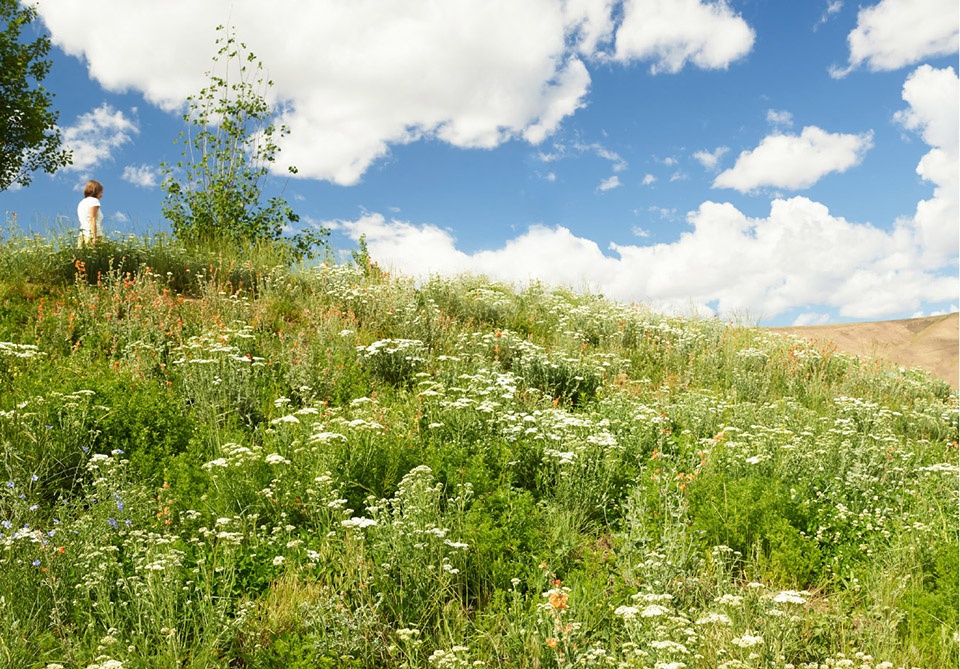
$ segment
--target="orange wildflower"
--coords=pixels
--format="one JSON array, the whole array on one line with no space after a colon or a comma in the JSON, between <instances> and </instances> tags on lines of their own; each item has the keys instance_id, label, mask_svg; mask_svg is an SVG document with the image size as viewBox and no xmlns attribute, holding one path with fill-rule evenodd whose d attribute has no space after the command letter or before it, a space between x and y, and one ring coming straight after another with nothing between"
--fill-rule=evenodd
<instances>
[{"instance_id":1,"label":"orange wildflower","mask_svg":"<svg viewBox=\"0 0 960 669\"><path fill-rule=\"evenodd\" d=\"M554 589L549 592L548 597L548 602L554 609L561 610L568 608L568 604L567 603L569 598L566 593L559 589Z\"/></svg>"}]
</instances>

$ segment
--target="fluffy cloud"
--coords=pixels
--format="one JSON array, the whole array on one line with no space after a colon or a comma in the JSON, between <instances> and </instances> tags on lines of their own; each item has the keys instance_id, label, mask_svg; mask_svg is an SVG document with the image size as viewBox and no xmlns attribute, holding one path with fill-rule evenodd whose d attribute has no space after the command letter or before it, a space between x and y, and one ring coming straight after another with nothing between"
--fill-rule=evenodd
<instances>
[{"instance_id":1,"label":"fluffy cloud","mask_svg":"<svg viewBox=\"0 0 960 669\"><path fill-rule=\"evenodd\" d=\"M390 146L432 138L463 148L490 148L516 138L536 145L555 132L563 121L585 104L591 81L587 66L592 61L651 59L655 71L678 71L687 61L704 68L722 68L751 50L754 32L725 5L693 1L627 2L621 14L616 0L464 0L438 3L427 0L287 0L283 11L295 21L264 21L264 3L253 0L171 0L161 3L132 3L119 0L89 0L85 3L51 2L37 5L56 45L85 62L92 77L108 90L140 90L150 102L173 112L206 83L204 72L210 68L217 24L228 21L238 36L264 63L275 86L268 92L284 111L282 119L292 133L281 141L282 161L298 166L301 177L327 179L344 185L358 182L372 163L389 153ZM89 29L89 16L97 16L97 30Z\"/></svg>"},{"instance_id":2,"label":"fluffy cloud","mask_svg":"<svg viewBox=\"0 0 960 669\"><path fill-rule=\"evenodd\" d=\"M157 185L159 177L159 171L155 166L147 165L141 165L137 166L129 165L124 167L122 175L122 179L137 186L145 188L152 188Z\"/></svg>"},{"instance_id":3,"label":"fluffy cloud","mask_svg":"<svg viewBox=\"0 0 960 669\"><path fill-rule=\"evenodd\" d=\"M602 45L610 40L614 29L613 12L616 0L567 0L563 4L563 10L566 16L565 24L575 27L573 31L577 36L578 52L585 56L592 56Z\"/></svg>"},{"instance_id":4,"label":"fluffy cloud","mask_svg":"<svg viewBox=\"0 0 960 669\"><path fill-rule=\"evenodd\" d=\"M712 152L704 150L696 152L692 155L703 167L709 171L713 171L717 169L720 159L730 150L725 145L717 148Z\"/></svg>"},{"instance_id":5,"label":"fluffy cloud","mask_svg":"<svg viewBox=\"0 0 960 669\"><path fill-rule=\"evenodd\" d=\"M598 185L598 190L602 192L614 189L619 187L622 185L618 176L615 175L603 180L599 186Z\"/></svg>"},{"instance_id":6,"label":"fluffy cloud","mask_svg":"<svg viewBox=\"0 0 960 669\"><path fill-rule=\"evenodd\" d=\"M330 0L289 0L283 10L296 21L264 21L263 4L252 0L212 0L200 4L187 0L137 6L118 0L91 0L82 6L71 3L41 3L38 8L57 46L85 60L93 77L109 90L139 89L153 103L176 110L205 83L204 72L211 66L216 25L228 20L238 36L264 63L274 84L271 94L284 103L284 119L293 133L283 145L283 159L298 166L302 176L330 179L342 184L355 183L371 163L388 152L389 145L432 137L460 147L492 147L513 137L539 142L582 105L591 80L579 54L581 47L595 46L610 30L603 3L494 0L466 0L454 3L412 2L408 0L356 0L347 4ZM98 30L90 31L88 16L97 16Z\"/></svg>"},{"instance_id":7,"label":"fluffy cloud","mask_svg":"<svg viewBox=\"0 0 960 669\"><path fill-rule=\"evenodd\" d=\"M809 304L827 305L852 318L880 318L914 311L923 304L956 300L956 279L925 269L910 236L844 220L831 214L825 206L802 197L773 201L769 216L752 220L730 204L707 202L687 216L691 228L674 243L646 245L610 245L611 256L604 253L596 242L576 236L564 227L535 226L498 249L466 254L458 250L451 234L432 226L417 226L403 221L388 221L380 214L369 214L356 221L333 221L333 225L357 240L364 234L372 256L380 263L421 279L437 274L474 273L520 285L536 279L602 293L616 300L643 302L662 309L685 312L693 305L714 305L722 316L748 313L769 318Z\"/></svg>"},{"instance_id":8,"label":"fluffy cloud","mask_svg":"<svg viewBox=\"0 0 960 669\"><path fill-rule=\"evenodd\" d=\"M72 152L73 162L63 170L88 173L102 163L112 160L114 151L131 140L132 136L139 133L138 125L121 111L117 110L104 103L92 111L79 116L73 125L61 129L64 146Z\"/></svg>"},{"instance_id":9,"label":"fluffy cloud","mask_svg":"<svg viewBox=\"0 0 960 669\"><path fill-rule=\"evenodd\" d=\"M958 249L958 175L960 82L954 69L923 66L911 74L902 88L908 107L894 117L908 130L916 132L931 148L918 165L918 173L936 186L933 198L919 202L915 217L899 221L888 230L834 216L825 205L803 197L773 200L768 216L751 219L729 203L705 202L687 216L688 228L672 243L609 245L606 253L597 242L577 236L564 227L535 226L498 248L470 254L457 250L455 238L448 231L368 214L358 220L327 222L356 240L364 234L371 254L379 262L420 279L437 274L475 273L518 284L536 280L599 292L619 301L642 301L653 308L689 314L691 308L714 310L722 316L748 315L769 320L794 310L798 325L827 321L825 310L835 310L843 317L859 319L890 318L932 310L930 305L957 304L956 266ZM647 237L642 230L634 229L641 241Z\"/></svg>"},{"instance_id":10,"label":"fluffy cloud","mask_svg":"<svg viewBox=\"0 0 960 669\"><path fill-rule=\"evenodd\" d=\"M960 80L952 68L936 69L925 64L912 73L904 84L902 97L910 105L908 109L898 112L894 117L907 128L918 132L931 149L921 160L917 167L917 174L935 186L933 197L919 202L913 220L899 222L913 229L928 262L936 266L956 258L960 244L960 156L960 131L957 120L960 115Z\"/></svg>"},{"instance_id":11,"label":"fluffy cloud","mask_svg":"<svg viewBox=\"0 0 960 669\"><path fill-rule=\"evenodd\" d=\"M766 116L767 123L776 128L788 128L793 126L793 115L788 111L768 109Z\"/></svg>"},{"instance_id":12,"label":"fluffy cloud","mask_svg":"<svg viewBox=\"0 0 960 669\"><path fill-rule=\"evenodd\" d=\"M677 73L689 62L703 69L722 69L746 55L752 48L755 36L749 25L732 11L726 2L709 3L698 0L627 0L623 7L623 20L616 34L616 58L620 60L652 60L651 71Z\"/></svg>"},{"instance_id":13,"label":"fluffy cloud","mask_svg":"<svg viewBox=\"0 0 960 669\"><path fill-rule=\"evenodd\" d=\"M858 135L827 132L815 126L808 126L803 129L800 135L773 134L763 139L756 149L742 152L733 167L719 174L712 185L716 188L732 188L741 192L747 192L763 187L783 188L793 190L808 188L830 172L842 172L860 163L864 155L872 146L872 132Z\"/></svg>"},{"instance_id":14,"label":"fluffy cloud","mask_svg":"<svg viewBox=\"0 0 960 669\"><path fill-rule=\"evenodd\" d=\"M960 22L960 7L955 0L882 0L877 5L860 9L856 28L847 36L850 52L850 62L848 70L835 70L835 74L841 75L865 63L872 71L892 70L911 65L930 57L948 55L957 51L960 40L957 29Z\"/></svg>"}]
</instances>

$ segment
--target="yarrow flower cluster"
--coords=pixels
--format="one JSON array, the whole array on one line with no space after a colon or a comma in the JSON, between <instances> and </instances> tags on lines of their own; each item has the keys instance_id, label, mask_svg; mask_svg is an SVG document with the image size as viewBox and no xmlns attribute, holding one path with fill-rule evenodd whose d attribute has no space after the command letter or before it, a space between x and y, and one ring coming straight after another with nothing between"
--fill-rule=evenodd
<instances>
[{"instance_id":1,"label":"yarrow flower cluster","mask_svg":"<svg viewBox=\"0 0 960 669\"><path fill-rule=\"evenodd\" d=\"M350 528L363 529L377 525L377 521L373 519L361 517L352 517L352 518L341 521L342 526Z\"/></svg>"},{"instance_id":2,"label":"yarrow flower cluster","mask_svg":"<svg viewBox=\"0 0 960 669\"><path fill-rule=\"evenodd\" d=\"M734 645L743 648L748 648L763 644L763 639L761 636L752 634L748 632L741 636L733 638L730 642Z\"/></svg>"}]
</instances>

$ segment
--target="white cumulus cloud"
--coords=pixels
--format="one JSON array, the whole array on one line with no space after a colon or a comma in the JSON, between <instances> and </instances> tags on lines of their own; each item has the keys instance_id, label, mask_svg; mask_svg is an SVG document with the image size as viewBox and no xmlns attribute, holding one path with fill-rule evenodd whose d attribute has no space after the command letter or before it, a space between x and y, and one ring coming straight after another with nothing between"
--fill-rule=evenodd
<instances>
[{"instance_id":1,"label":"white cumulus cloud","mask_svg":"<svg viewBox=\"0 0 960 669\"><path fill-rule=\"evenodd\" d=\"M119 0L91 0L82 6L63 2L41 3L38 8L54 42L68 53L84 58L91 76L109 90L137 89L161 108L176 110L203 85L215 49L216 25L227 22L262 62L274 84L269 95L282 104L291 134L282 144L282 161L297 165L302 176L329 179L342 184L356 183L371 163L388 152L390 145L432 137L459 147L492 147L515 137L539 143L582 105L591 80L579 53L592 50L612 31L610 7L596 2L477 0L437 3L424 0L291 0L283 6L291 21L264 20L264 3L252 0L171 0L163 3L133 4ZM89 30L89 16L97 16L97 30Z\"/></svg>"},{"instance_id":2,"label":"white cumulus cloud","mask_svg":"<svg viewBox=\"0 0 960 669\"><path fill-rule=\"evenodd\" d=\"M736 15L726 2L703 2L699 0L627 0L623 7L623 20L616 33L616 58L620 60L652 60L651 71L677 73L689 62L703 69L724 69L751 51L755 37L754 32L742 17Z\"/></svg>"},{"instance_id":3,"label":"white cumulus cloud","mask_svg":"<svg viewBox=\"0 0 960 669\"><path fill-rule=\"evenodd\" d=\"M729 203L706 202L687 216L690 227L676 242L644 245L609 245L609 255L594 241L577 236L565 227L535 226L496 249L467 254L457 249L454 236L434 226L385 219L381 214L368 214L355 221L331 222L356 240L364 234L371 254L381 264L421 280L437 274L475 273L520 285L535 280L600 292L615 300L643 302L659 308L685 313L693 305L715 304L718 312L727 315L747 313L768 318L814 303L836 308L843 317L876 318L917 310L922 303L956 300L956 277L939 275L925 267L911 237L834 217L824 205L802 197L773 201L768 217L750 219Z\"/></svg>"},{"instance_id":4,"label":"white cumulus cloud","mask_svg":"<svg viewBox=\"0 0 960 669\"><path fill-rule=\"evenodd\" d=\"M703 167L709 171L713 171L717 169L720 160L730 149L725 146L721 146L712 151L703 150L694 153L693 156Z\"/></svg>"},{"instance_id":5,"label":"white cumulus cloud","mask_svg":"<svg viewBox=\"0 0 960 669\"><path fill-rule=\"evenodd\" d=\"M833 70L836 75L841 76L864 63L873 71L892 70L912 65L926 58L947 55L957 52L960 41L960 5L954 0L883 0L875 5L859 10L857 25L847 37L850 50L849 67L845 70Z\"/></svg>"},{"instance_id":6,"label":"white cumulus cloud","mask_svg":"<svg viewBox=\"0 0 960 669\"><path fill-rule=\"evenodd\" d=\"M719 174L712 185L716 188L731 188L745 193L763 187L769 187L796 190L810 187L825 175L834 172L842 172L860 163L864 155L873 145L872 132L858 134L830 133L815 126L808 126L803 129L800 135L775 134L765 137L755 149L742 152L733 167Z\"/></svg>"},{"instance_id":7,"label":"white cumulus cloud","mask_svg":"<svg viewBox=\"0 0 960 669\"><path fill-rule=\"evenodd\" d=\"M519 284L535 280L599 292L615 300L644 302L655 309L684 313L714 310L722 316L743 316L769 320L793 311L797 325L825 322L827 310L836 310L843 318L878 319L935 311L938 305L957 305L958 205L958 175L960 82L954 69L920 66L906 79L902 95L908 106L894 117L909 131L917 132L930 149L918 165L918 173L936 187L933 197L918 203L916 215L896 222L889 230L835 216L825 205L801 196L772 200L768 216L751 218L729 203L705 202L687 215L688 227L675 242L645 244L646 232L635 227L638 244L607 244L606 248L563 227L535 226L496 249L473 253L460 252L451 233L436 227L389 219L370 213L355 221L326 222L356 240L365 235L371 255L380 263L420 280L436 274L472 273Z\"/></svg>"},{"instance_id":8,"label":"white cumulus cloud","mask_svg":"<svg viewBox=\"0 0 960 669\"><path fill-rule=\"evenodd\" d=\"M390 153L389 147L432 138L462 148L491 148L513 139L539 144L558 130L562 122L586 104L591 82L588 64L595 62L649 60L656 71L676 72L687 62L701 68L724 68L751 50L753 30L723 2L693 0L628 1L624 6L617 0L459 0L450 3L427 0L286 0L282 10L292 21L266 20L260 0L168 0L162 3L132 3L121 0L89 0L85 3L43 2L37 8L56 45L84 61L92 78L111 91L140 90L148 101L170 111L181 111L188 95L196 94L207 82L218 24L227 23L263 64L274 85L268 92L292 133L281 140L279 172L295 164L301 177L325 179L344 185L357 183L373 163ZM97 30L89 29L90 16L96 16Z\"/></svg>"},{"instance_id":9,"label":"white cumulus cloud","mask_svg":"<svg viewBox=\"0 0 960 669\"><path fill-rule=\"evenodd\" d=\"M936 69L924 64L910 75L903 86L902 97L910 106L894 116L905 128L919 132L923 141L932 148L921 160L917 167L917 174L935 186L933 197L919 202L912 221L900 221L913 228L929 262L937 265L957 258L960 241L960 134L957 120L960 116L960 80L953 68Z\"/></svg>"},{"instance_id":10,"label":"white cumulus cloud","mask_svg":"<svg viewBox=\"0 0 960 669\"><path fill-rule=\"evenodd\" d=\"M122 175L122 179L137 186L145 188L152 188L157 185L159 177L159 171L155 166L147 165L129 165L124 167Z\"/></svg>"},{"instance_id":11,"label":"white cumulus cloud","mask_svg":"<svg viewBox=\"0 0 960 669\"><path fill-rule=\"evenodd\" d=\"M107 104L104 104L78 117L74 124L61 129L64 147L72 152L73 163L63 170L85 173L89 173L102 163L111 161L116 150L131 140L139 131L137 124L123 113Z\"/></svg>"}]
</instances>

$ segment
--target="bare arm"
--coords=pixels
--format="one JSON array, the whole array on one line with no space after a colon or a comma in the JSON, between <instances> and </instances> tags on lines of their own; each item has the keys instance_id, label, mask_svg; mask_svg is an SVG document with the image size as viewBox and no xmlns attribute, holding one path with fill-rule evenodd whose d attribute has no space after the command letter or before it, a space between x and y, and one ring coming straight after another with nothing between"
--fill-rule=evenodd
<instances>
[{"instance_id":1,"label":"bare arm","mask_svg":"<svg viewBox=\"0 0 960 669\"><path fill-rule=\"evenodd\" d=\"M91 239L91 243L96 243L97 237L98 237L97 220L100 209L99 205L90 208L90 223Z\"/></svg>"}]
</instances>

